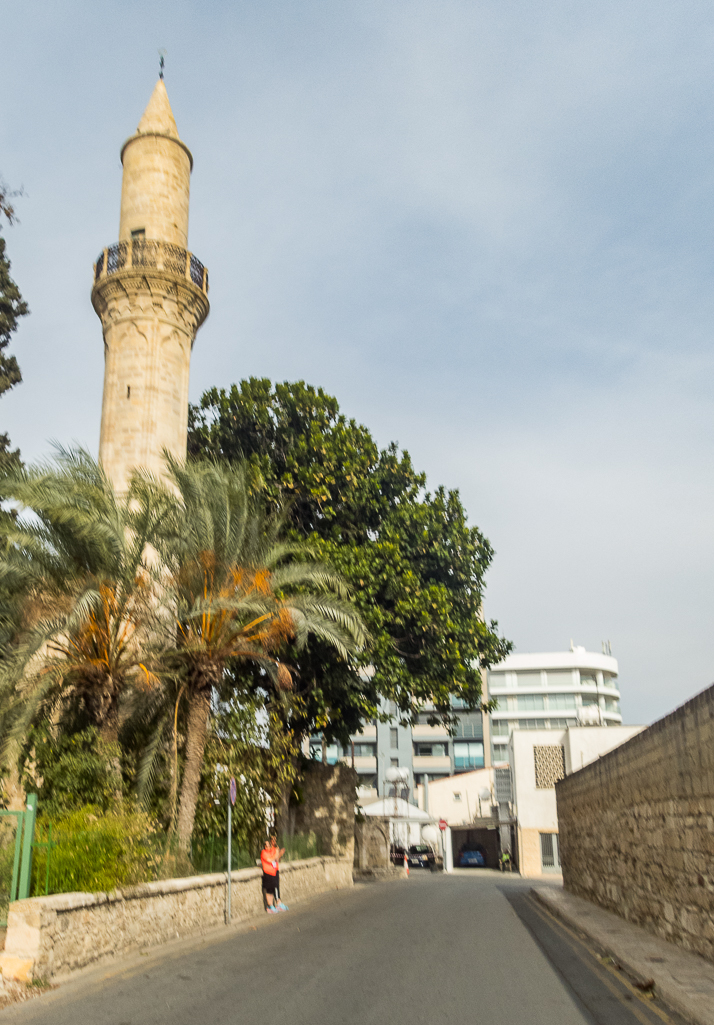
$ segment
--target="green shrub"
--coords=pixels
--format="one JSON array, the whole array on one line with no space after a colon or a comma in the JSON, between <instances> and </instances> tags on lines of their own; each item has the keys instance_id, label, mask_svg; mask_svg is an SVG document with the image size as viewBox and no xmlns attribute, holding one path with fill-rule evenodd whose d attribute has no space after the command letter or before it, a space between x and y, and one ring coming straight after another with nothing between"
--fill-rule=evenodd
<instances>
[{"instance_id":1,"label":"green shrub","mask_svg":"<svg viewBox=\"0 0 714 1025\"><path fill-rule=\"evenodd\" d=\"M118 887L162 877L162 837L153 821L143 812L131 807L120 806L113 810L104 811L98 806L89 805L52 822L51 845L47 847L49 832L47 819L39 819L36 827L33 863L33 894L81 891L88 892L109 891Z\"/></svg>"},{"instance_id":2,"label":"green shrub","mask_svg":"<svg viewBox=\"0 0 714 1025\"><path fill-rule=\"evenodd\" d=\"M73 811L91 805L105 811L113 805L122 789L122 780L117 777L114 765L119 759L119 746L103 742L95 727L88 727L80 731L54 737L48 724L32 728L26 747L28 752L24 764L23 782L26 791L38 793L38 803L44 815L53 821L65 817Z\"/></svg>"}]
</instances>

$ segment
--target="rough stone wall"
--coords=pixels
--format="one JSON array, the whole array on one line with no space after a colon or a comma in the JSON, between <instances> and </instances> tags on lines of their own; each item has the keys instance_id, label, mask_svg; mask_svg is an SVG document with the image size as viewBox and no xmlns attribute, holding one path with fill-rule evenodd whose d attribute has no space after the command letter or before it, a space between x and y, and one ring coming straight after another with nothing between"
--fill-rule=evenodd
<instances>
[{"instance_id":1,"label":"rough stone wall","mask_svg":"<svg viewBox=\"0 0 714 1025\"><path fill-rule=\"evenodd\" d=\"M198 934L222 924L225 920L227 883L226 873L145 884L110 893L70 893L18 901L10 906L4 954L0 954L0 967L5 978L57 980L82 967L142 948L157 945L179 937ZM314 894L352 886L352 864L329 858L314 858L283 864L281 868L281 897L289 905ZM261 870L257 868L234 871L231 878L232 920L237 921L262 913Z\"/></svg>"},{"instance_id":2,"label":"rough stone wall","mask_svg":"<svg viewBox=\"0 0 714 1025\"><path fill-rule=\"evenodd\" d=\"M315 833L321 845L321 853L353 863L355 835L355 811L357 774L351 767L339 763L333 766L327 766L317 762L310 762L304 770L302 785L302 799L295 809L295 832L304 834Z\"/></svg>"},{"instance_id":3,"label":"rough stone wall","mask_svg":"<svg viewBox=\"0 0 714 1025\"><path fill-rule=\"evenodd\" d=\"M376 869L387 869L391 867L390 854L389 819L368 817L355 821L355 837L354 866L360 873Z\"/></svg>"},{"instance_id":4,"label":"rough stone wall","mask_svg":"<svg viewBox=\"0 0 714 1025\"><path fill-rule=\"evenodd\" d=\"M564 884L568 890L613 911L648 930L714 961L714 686L618 748L558 783L556 787Z\"/></svg>"}]
</instances>

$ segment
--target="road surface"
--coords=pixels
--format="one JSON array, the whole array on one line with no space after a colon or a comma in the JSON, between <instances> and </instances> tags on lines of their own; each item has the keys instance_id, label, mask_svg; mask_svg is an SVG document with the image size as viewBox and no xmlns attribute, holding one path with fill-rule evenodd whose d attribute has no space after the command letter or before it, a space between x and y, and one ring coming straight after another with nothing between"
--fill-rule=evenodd
<instances>
[{"instance_id":1,"label":"road surface","mask_svg":"<svg viewBox=\"0 0 714 1025\"><path fill-rule=\"evenodd\" d=\"M365 885L321 896L289 911L209 938L183 942L91 973L35 1000L0 1012L0 1025L14 1021L50 1025L277 1025L471 1025L482 1022L495 1025L646 1025L677 1022L676 1017L643 996L533 901L527 881L477 869L447 875L413 872L409 880Z\"/></svg>"}]
</instances>

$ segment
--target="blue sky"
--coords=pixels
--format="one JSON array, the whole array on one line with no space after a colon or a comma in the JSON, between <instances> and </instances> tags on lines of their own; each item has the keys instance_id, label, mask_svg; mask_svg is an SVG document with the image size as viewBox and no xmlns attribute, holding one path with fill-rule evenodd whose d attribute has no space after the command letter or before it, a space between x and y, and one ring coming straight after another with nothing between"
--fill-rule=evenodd
<instances>
[{"instance_id":1,"label":"blue sky","mask_svg":"<svg viewBox=\"0 0 714 1025\"><path fill-rule=\"evenodd\" d=\"M23 3L1 0L4 42L1 70L0 172L11 186L25 188L17 207L21 222L6 233L14 275L32 309L13 343L26 380L0 403L0 423L29 460L46 454L52 438L97 448L103 369L101 328L89 301L92 261L118 233L121 143L133 132L154 86L159 46L167 49L166 83L179 130L194 154L189 245L210 270L212 312L193 349L191 395L253 375L320 384L384 444L396 439L435 485L458 488L470 514L496 547L485 606L520 652L567 649L571 639L595 651L608 638L619 661L625 721L650 721L711 683L714 674L712 505L714 265L714 9L706 2L518 0L380 0L221 2Z\"/></svg>"}]
</instances>

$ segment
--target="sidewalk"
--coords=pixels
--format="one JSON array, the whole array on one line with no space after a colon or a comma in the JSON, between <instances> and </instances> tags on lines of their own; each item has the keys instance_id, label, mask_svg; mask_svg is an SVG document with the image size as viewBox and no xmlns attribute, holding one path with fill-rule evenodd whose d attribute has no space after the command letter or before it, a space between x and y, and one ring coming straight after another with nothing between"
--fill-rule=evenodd
<instances>
[{"instance_id":1,"label":"sidewalk","mask_svg":"<svg viewBox=\"0 0 714 1025\"><path fill-rule=\"evenodd\" d=\"M548 910L565 923L586 936L599 948L610 955L631 975L641 982L654 981L656 994L674 1010L697 1025L714 1025L714 965L700 957L657 937L590 902L554 887L536 887L531 892Z\"/></svg>"}]
</instances>

